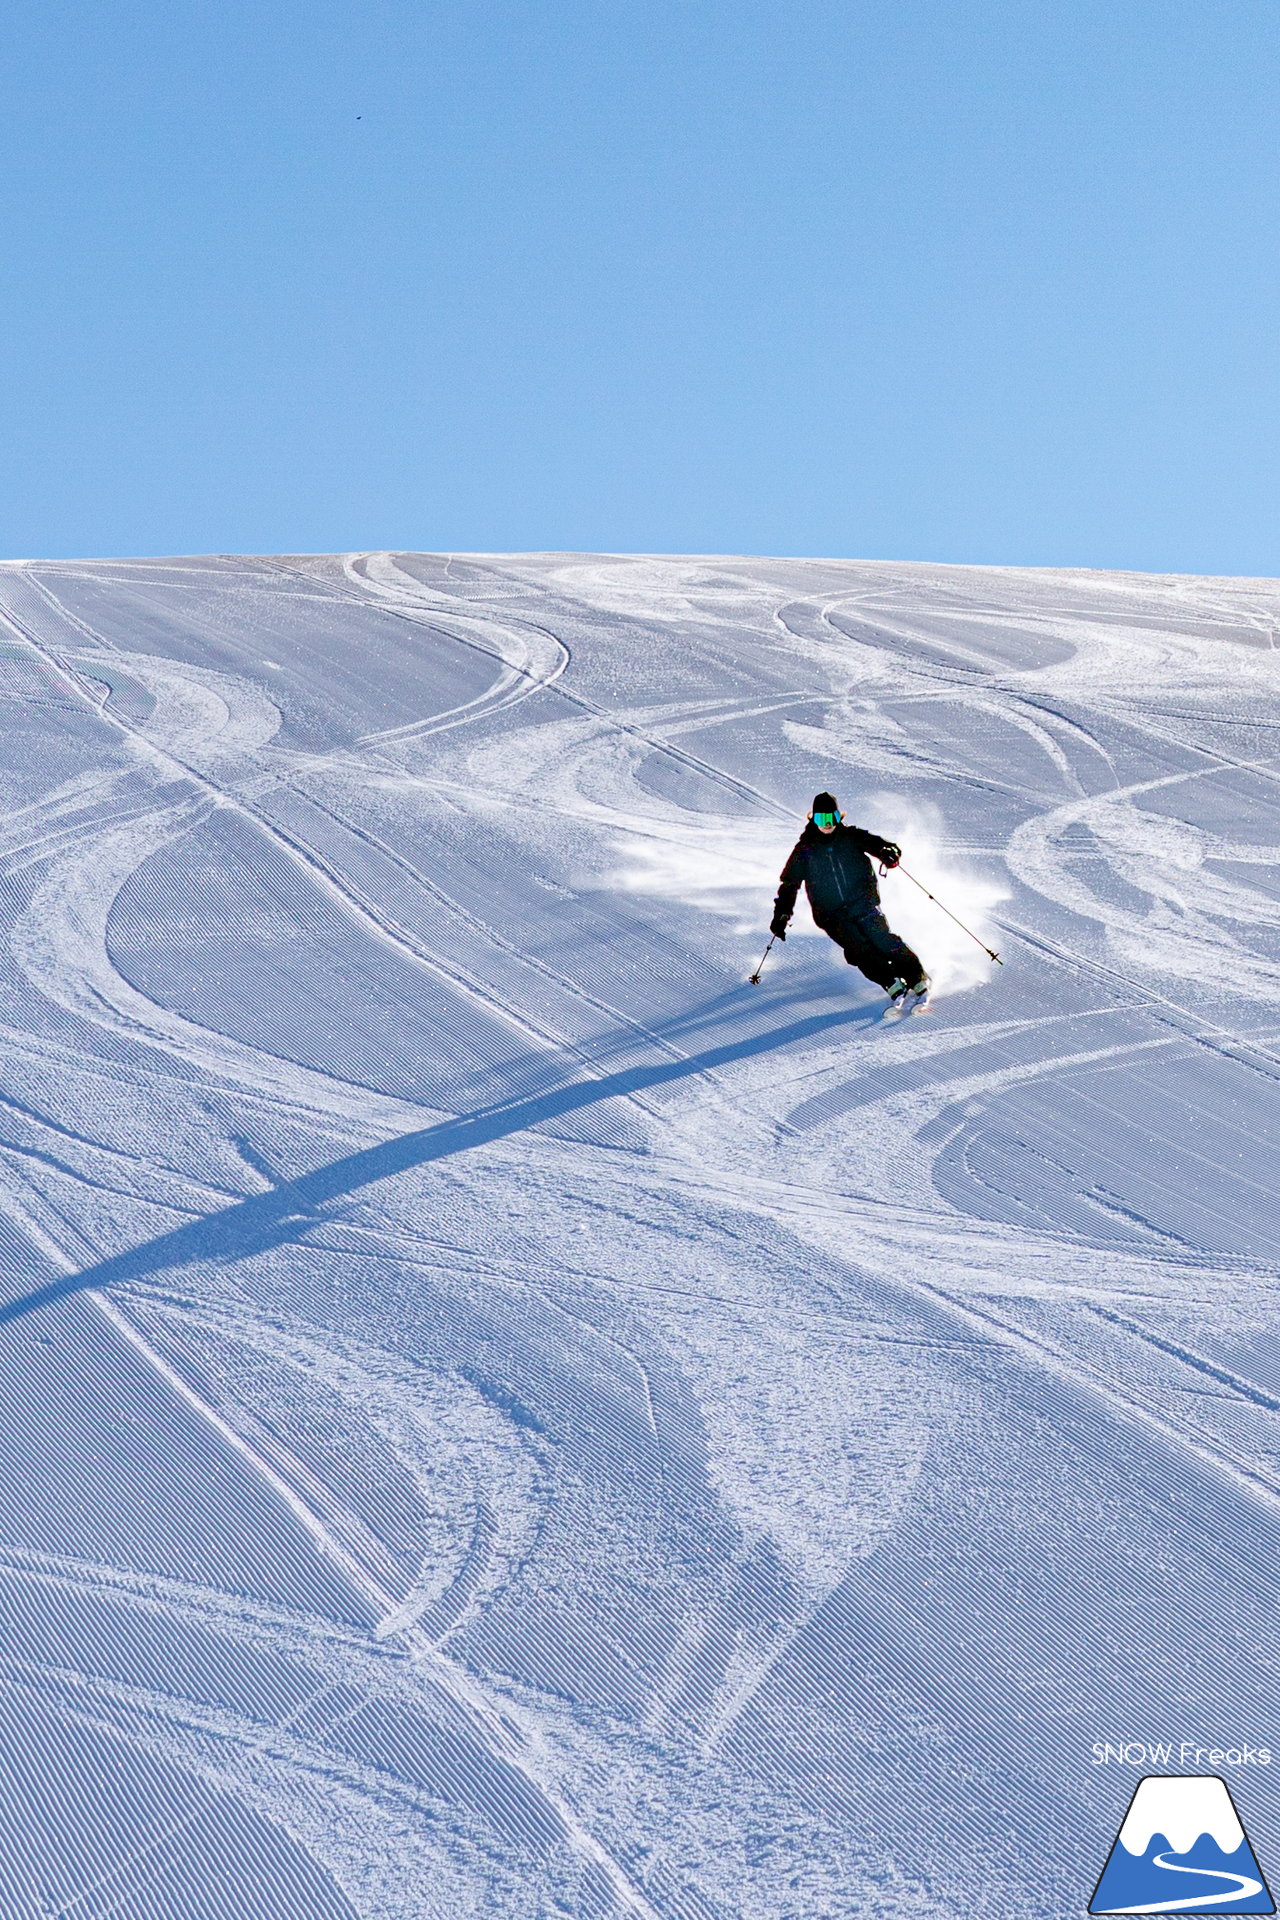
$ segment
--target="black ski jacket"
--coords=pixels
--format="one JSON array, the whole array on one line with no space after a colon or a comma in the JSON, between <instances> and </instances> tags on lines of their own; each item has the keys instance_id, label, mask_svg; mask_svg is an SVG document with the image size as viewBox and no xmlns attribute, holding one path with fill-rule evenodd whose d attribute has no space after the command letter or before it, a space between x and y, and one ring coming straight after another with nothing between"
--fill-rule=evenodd
<instances>
[{"instance_id":1,"label":"black ski jacket","mask_svg":"<svg viewBox=\"0 0 1280 1920\"><path fill-rule=\"evenodd\" d=\"M786 863L774 904L773 927L786 926L793 912L800 884L805 886L814 919L820 926L829 921L871 913L879 908L879 892L871 858L897 858L897 850L891 843L858 827L840 823L829 833L822 833L810 819Z\"/></svg>"}]
</instances>

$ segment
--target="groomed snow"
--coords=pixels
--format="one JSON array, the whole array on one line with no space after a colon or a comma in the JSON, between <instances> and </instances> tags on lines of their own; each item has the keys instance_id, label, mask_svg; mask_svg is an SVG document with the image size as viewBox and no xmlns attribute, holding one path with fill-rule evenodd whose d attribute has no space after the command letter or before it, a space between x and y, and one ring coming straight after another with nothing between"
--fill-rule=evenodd
<instances>
[{"instance_id":1,"label":"groomed snow","mask_svg":"<svg viewBox=\"0 0 1280 1920\"><path fill-rule=\"evenodd\" d=\"M1272 582L812 561L377 555L0 566L0 1023L0 1785L0 1913L8 1920L612 1920L1063 1920L1084 1910L1139 1770L1090 1764L1097 1740L1280 1745L1275 1617L1280 1508L1280 1131L1280 589ZM753 989L778 871L818 787L904 847L906 866L1003 956L997 967L904 877L890 876L885 904L936 978L933 1010L898 1022L801 913ZM1232 1782L1261 1863L1280 1864L1280 1822L1263 1765Z\"/></svg>"}]
</instances>

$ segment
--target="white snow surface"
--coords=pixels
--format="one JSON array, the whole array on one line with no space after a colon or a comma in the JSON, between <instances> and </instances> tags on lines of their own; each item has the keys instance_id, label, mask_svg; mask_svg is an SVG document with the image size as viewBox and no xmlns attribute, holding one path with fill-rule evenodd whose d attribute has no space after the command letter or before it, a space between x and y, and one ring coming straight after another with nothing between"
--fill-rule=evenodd
<instances>
[{"instance_id":1,"label":"white snow surface","mask_svg":"<svg viewBox=\"0 0 1280 1920\"><path fill-rule=\"evenodd\" d=\"M1088 1761L1094 1741L1280 1742L1275 1605L1280 1517L1280 1130L1280 586L1260 581L791 560L372 554L0 566L0 1028L0 1773L0 1913L13 1920L551 1920L1057 1919L1082 1911L1134 1779ZM753 988L780 867L819 788L905 849L883 899L936 980L932 1010L899 1021L801 911ZM1245 1813L1260 1859L1280 1857L1277 1812L1264 1795Z\"/></svg>"}]
</instances>

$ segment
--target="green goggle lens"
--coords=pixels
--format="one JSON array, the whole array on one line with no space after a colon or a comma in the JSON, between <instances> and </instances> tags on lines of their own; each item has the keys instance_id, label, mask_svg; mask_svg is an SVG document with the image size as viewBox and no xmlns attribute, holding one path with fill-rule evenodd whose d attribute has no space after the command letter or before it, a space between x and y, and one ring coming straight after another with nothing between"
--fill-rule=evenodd
<instances>
[{"instance_id":1,"label":"green goggle lens","mask_svg":"<svg viewBox=\"0 0 1280 1920\"><path fill-rule=\"evenodd\" d=\"M820 828L831 827L839 822L840 816L838 812L816 812L812 816L815 824Z\"/></svg>"}]
</instances>

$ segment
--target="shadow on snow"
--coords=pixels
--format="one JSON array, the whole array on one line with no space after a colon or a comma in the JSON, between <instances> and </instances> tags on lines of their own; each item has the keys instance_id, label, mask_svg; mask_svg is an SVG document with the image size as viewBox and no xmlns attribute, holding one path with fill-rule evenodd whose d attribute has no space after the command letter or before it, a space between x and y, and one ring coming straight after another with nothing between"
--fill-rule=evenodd
<instances>
[{"instance_id":1,"label":"shadow on snow","mask_svg":"<svg viewBox=\"0 0 1280 1920\"><path fill-rule=\"evenodd\" d=\"M323 1206L379 1181L586 1109L608 1099L634 1094L777 1049L840 1027L873 1025L880 1009L864 1005L815 1015L657 1065L635 1065L591 1081L576 1081L531 1097L495 1105L423 1128L356 1152L86 1268L49 1283L1 1306L0 1323L7 1323L83 1291L102 1288L189 1263L243 1259L297 1237L319 1221Z\"/></svg>"}]
</instances>

